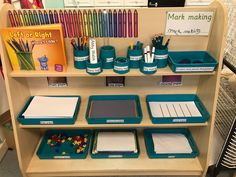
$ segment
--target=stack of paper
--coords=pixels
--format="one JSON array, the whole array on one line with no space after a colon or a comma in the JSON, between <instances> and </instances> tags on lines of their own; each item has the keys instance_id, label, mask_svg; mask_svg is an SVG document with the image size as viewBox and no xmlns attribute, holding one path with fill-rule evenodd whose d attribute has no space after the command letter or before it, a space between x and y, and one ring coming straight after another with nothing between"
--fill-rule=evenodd
<instances>
[{"instance_id":1,"label":"stack of paper","mask_svg":"<svg viewBox=\"0 0 236 177\"><path fill-rule=\"evenodd\" d=\"M53 97L39 96L35 96L27 108L23 115L26 119L29 118L50 118L48 119L55 118L72 118L76 109L76 106L78 101L78 97Z\"/></svg>"},{"instance_id":2,"label":"stack of paper","mask_svg":"<svg viewBox=\"0 0 236 177\"><path fill-rule=\"evenodd\" d=\"M132 152L137 152L137 148L135 134L134 132L99 132L97 136L97 144L95 149L95 153L104 152Z\"/></svg>"},{"instance_id":3,"label":"stack of paper","mask_svg":"<svg viewBox=\"0 0 236 177\"><path fill-rule=\"evenodd\" d=\"M194 101L188 101L184 102L149 102L150 107L151 111L153 117L159 117L163 118L164 117L202 117L202 116L196 105Z\"/></svg>"},{"instance_id":4,"label":"stack of paper","mask_svg":"<svg viewBox=\"0 0 236 177\"><path fill-rule=\"evenodd\" d=\"M154 149L155 153L160 154L165 154L188 153L192 153L192 149L185 135L179 133L177 134L167 134L153 133L152 136L154 147Z\"/></svg>"}]
</instances>

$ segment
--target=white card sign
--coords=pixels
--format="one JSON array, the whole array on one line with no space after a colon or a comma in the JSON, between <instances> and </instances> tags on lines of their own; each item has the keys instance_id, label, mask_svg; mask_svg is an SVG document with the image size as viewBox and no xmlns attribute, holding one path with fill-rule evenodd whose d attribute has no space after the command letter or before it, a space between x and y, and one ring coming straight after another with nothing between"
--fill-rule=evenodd
<instances>
[{"instance_id":1,"label":"white card sign","mask_svg":"<svg viewBox=\"0 0 236 177\"><path fill-rule=\"evenodd\" d=\"M210 30L210 29L213 19L214 12L210 11L206 12L167 12L167 17L166 24L165 35L208 35Z\"/></svg>"}]
</instances>

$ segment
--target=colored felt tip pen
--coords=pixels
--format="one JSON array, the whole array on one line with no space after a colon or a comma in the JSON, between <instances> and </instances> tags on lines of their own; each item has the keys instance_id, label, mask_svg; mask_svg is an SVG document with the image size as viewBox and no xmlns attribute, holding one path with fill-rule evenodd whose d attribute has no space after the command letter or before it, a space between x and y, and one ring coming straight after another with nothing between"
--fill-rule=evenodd
<instances>
[{"instance_id":1,"label":"colored felt tip pen","mask_svg":"<svg viewBox=\"0 0 236 177\"><path fill-rule=\"evenodd\" d=\"M44 15L45 23L48 24L49 24L49 18L46 10L44 10Z\"/></svg>"},{"instance_id":2,"label":"colored felt tip pen","mask_svg":"<svg viewBox=\"0 0 236 177\"><path fill-rule=\"evenodd\" d=\"M49 14L50 24L54 24L55 23L54 20L53 14L51 10L49 10Z\"/></svg>"},{"instance_id":3,"label":"colored felt tip pen","mask_svg":"<svg viewBox=\"0 0 236 177\"><path fill-rule=\"evenodd\" d=\"M31 10L28 11L29 15L30 23L31 25L35 25L35 22L33 14Z\"/></svg>"},{"instance_id":4,"label":"colored felt tip pen","mask_svg":"<svg viewBox=\"0 0 236 177\"><path fill-rule=\"evenodd\" d=\"M15 21L13 15L11 11L9 9L8 13L9 19L12 27L16 27Z\"/></svg>"},{"instance_id":5,"label":"colored felt tip pen","mask_svg":"<svg viewBox=\"0 0 236 177\"><path fill-rule=\"evenodd\" d=\"M101 10L98 11L99 21L99 27L100 37L103 37L103 15Z\"/></svg>"},{"instance_id":6,"label":"colored felt tip pen","mask_svg":"<svg viewBox=\"0 0 236 177\"><path fill-rule=\"evenodd\" d=\"M38 17L38 15L35 9L33 12L33 13L35 24L35 25L39 25L40 23Z\"/></svg>"},{"instance_id":7,"label":"colored felt tip pen","mask_svg":"<svg viewBox=\"0 0 236 177\"><path fill-rule=\"evenodd\" d=\"M123 10L123 37L125 37L126 39L127 35L127 15L126 10Z\"/></svg>"},{"instance_id":8,"label":"colored felt tip pen","mask_svg":"<svg viewBox=\"0 0 236 177\"><path fill-rule=\"evenodd\" d=\"M54 21L57 25L59 23L59 19L58 14L56 10L54 10Z\"/></svg>"},{"instance_id":9,"label":"colored felt tip pen","mask_svg":"<svg viewBox=\"0 0 236 177\"><path fill-rule=\"evenodd\" d=\"M103 25L104 29L104 35L102 36L107 37L108 37L108 15L106 10L104 10L103 13L104 27Z\"/></svg>"},{"instance_id":10,"label":"colored felt tip pen","mask_svg":"<svg viewBox=\"0 0 236 177\"><path fill-rule=\"evenodd\" d=\"M118 24L117 23L117 14L116 10L114 10L113 15L113 22L114 28L113 26L114 32L114 37L117 37L117 28Z\"/></svg>"},{"instance_id":11,"label":"colored felt tip pen","mask_svg":"<svg viewBox=\"0 0 236 177\"><path fill-rule=\"evenodd\" d=\"M18 14L19 20L20 24L19 22L20 26L25 26L26 24L23 18L23 15L21 11L19 9Z\"/></svg>"},{"instance_id":12,"label":"colored felt tip pen","mask_svg":"<svg viewBox=\"0 0 236 177\"><path fill-rule=\"evenodd\" d=\"M88 36L88 24L87 11L85 10L84 9L83 14L84 28L84 36Z\"/></svg>"},{"instance_id":13,"label":"colored felt tip pen","mask_svg":"<svg viewBox=\"0 0 236 177\"><path fill-rule=\"evenodd\" d=\"M31 25L30 24L29 18L27 12L24 10L23 12L25 24L27 26Z\"/></svg>"},{"instance_id":14,"label":"colored felt tip pen","mask_svg":"<svg viewBox=\"0 0 236 177\"><path fill-rule=\"evenodd\" d=\"M67 32L67 35L70 39L72 37L71 32L69 18L68 14L66 10L64 10L65 24Z\"/></svg>"},{"instance_id":15,"label":"colored felt tip pen","mask_svg":"<svg viewBox=\"0 0 236 177\"><path fill-rule=\"evenodd\" d=\"M113 37L113 25L112 12L110 9L108 13L109 29L109 37Z\"/></svg>"},{"instance_id":16,"label":"colored felt tip pen","mask_svg":"<svg viewBox=\"0 0 236 177\"><path fill-rule=\"evenodd\" d=\"M74 22L73 15L71 10L69 10L69 25L71 33L71 37L75 37L75 33Z\"/></svg>"},{"instance_id":17,"label":"colored felt tip pen","mask_svg":"<svg viewBox=\"0 0 236 177\"><path fill-rule=\"evenodd\" d=\"M16 26L20 26L19 21L18 15L15 9L13 12L13 13L15 21Z\"/></svg>"},{"instance_id":18,"label":"colored felt tip pen","mask_svg":"<svg viewBox=\"0 0 236 177\"><path fill-rule=\"evenodd\" d=\"M99 37L98 25L98 21L97 14L96 10L93 10L93 19L94 29L94 33L95 37Z\"/></svg>"},{"instance_id":19,"label":"colored felt tip pen","mask_svg":"<svg viewBox=\"0 0 236 177\"><path fill-rule=\"evenodd\" d=\"M78 38L79 34L79 25L78 18L76 10L74 10L73 13L74 26L75 30L75 34Z\"/></svg>"},{"instance_id":20,"label":"colored felt tip pen","mask_svg":"<svg viewBox=\"0 0 236 177\"><path fill-rule=\"evenodd\" d=\"M133 37L132 28L132 14L131 10L128 10L128 35L129 37Z\"/></svg>"},{"instance_id":21,"label":"colored felt tip pen","mask_svg":"<svg viewBox=\"0 0 236 177\"><path fill-rule=\"evenodd\" d=\"M64 38L68 36L67 35L66 30L64 17L63 12L61 9L59 12L60 22L62 25L63 34Z\"/></svg>"},{"instance_id":22,"label":"colored felt tip pen","mask_svg":"<svg viewBox=\"0 0 236 177\"><path fill-rule=\"evenodd\" d=\"M118 12L118 37L122 37L123 36L122 32L123 30L123 26L122 28L123 24L122 20L123 18L122 12L120 9Z\"/></svg>"},{"instance_id":23,"label":"colored felt tip pen","mask_svg":"<svg viewBox=\"0 0 236 177\"><path fill-rule=\"evenodd\" d=\"M79 37L82 37L83 35L83 23L82 14L80 10L78 12L79 26Z\"/></svg>"},{"instance_id":24,"label":"colored felt tip pen","mask_svg":"<svg viewBox=\"0 0 236 177\"><path fill-rule=\"evenodd\" d=\"M88 18L89 32L89 36L92 37L94 36L94 30L93 23L93 19L91 10L88 10Z\"/></svg>"},{"instance_id":25,"label":"colored felt tip pen","mask_svg":"<svg viewBox=\"0 0 236 177\"><path fill-rule=\"evenodd\" d=\"M41 10L39 10L39 17L41 25L45 24L44 18Z\"/></svg>"},{"instance_id":26,"label":"colored felt tip pen","mask_svg":"<svg viewBox=\"0 0 236 177\"><path fill-rule=\"evenodd\" d=\"M138 13L136 9L134 12L134 37L138 37Z\"/></svg>"}]
</instances>

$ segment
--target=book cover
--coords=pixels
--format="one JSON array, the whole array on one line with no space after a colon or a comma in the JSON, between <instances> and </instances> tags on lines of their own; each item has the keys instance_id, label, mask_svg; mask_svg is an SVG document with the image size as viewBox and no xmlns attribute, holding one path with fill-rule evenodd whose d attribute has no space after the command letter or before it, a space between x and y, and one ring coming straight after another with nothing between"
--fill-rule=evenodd
<instances>
[{"instance_id":1,"label":"book cover","mask_svg":"<svg viewBox=\"0 0 236 177\"><path fill-rule=\"evenodd\" d=\"M54 71L59 71L57 72L65 71L67 66L66 61L66 57L64 47L64 41L61 24L54 24L52 25L33 26L25 27L9 28L5 28L1 29L2 37L6 47L13 70L17 70Z\"/></svg>"}]
</instances>

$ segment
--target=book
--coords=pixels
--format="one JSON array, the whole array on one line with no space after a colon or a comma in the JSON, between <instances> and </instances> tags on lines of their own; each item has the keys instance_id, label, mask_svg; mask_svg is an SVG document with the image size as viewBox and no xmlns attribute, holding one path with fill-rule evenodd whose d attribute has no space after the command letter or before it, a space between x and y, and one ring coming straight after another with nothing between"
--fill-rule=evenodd
<instances>
[{"instance_id":1,"label":"book","mask_svg":"<svg viewBox=\"0 0 236 177\"><path fill-rule=\"evenodd\" d=\"M21 70L42 71L56 71L61 72L65 70L67 66L64 45L64 41L61 24L54 24L52 25L33 26L10 28L5 28L1 29L1 34L7 50L11 64L13 70L17 71Z\"/></svg>"}]
</instances>

